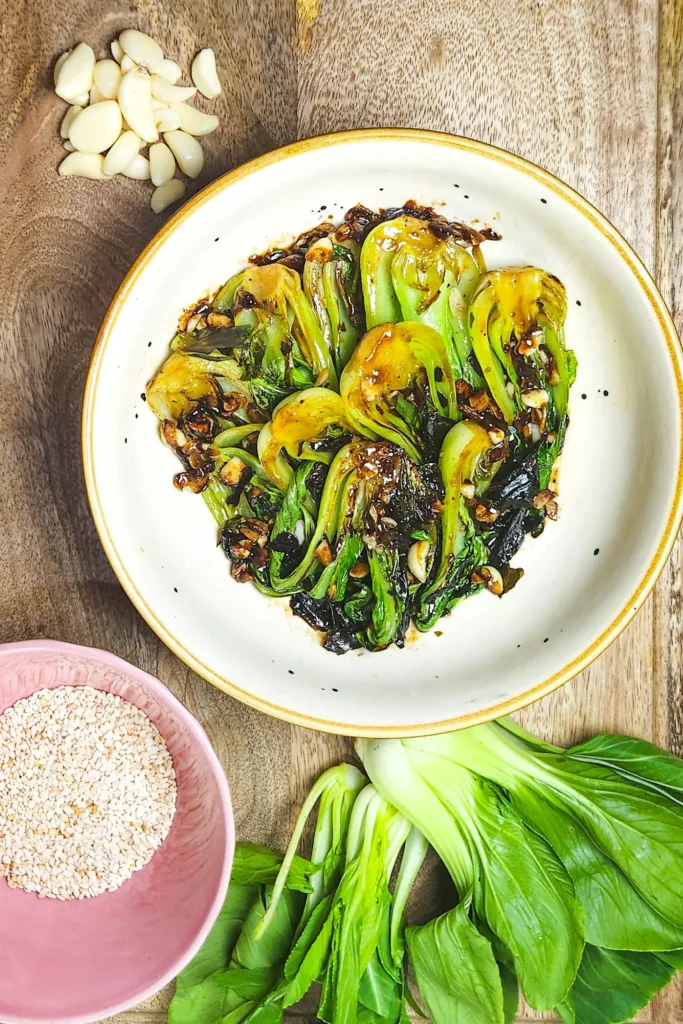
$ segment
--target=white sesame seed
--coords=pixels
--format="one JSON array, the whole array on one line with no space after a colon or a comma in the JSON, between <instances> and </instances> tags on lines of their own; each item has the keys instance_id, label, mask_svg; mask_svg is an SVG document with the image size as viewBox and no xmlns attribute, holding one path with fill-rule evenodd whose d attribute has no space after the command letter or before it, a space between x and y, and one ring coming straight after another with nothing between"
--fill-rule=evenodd
<instances>
[{"instance_id":1,"label":"white sesame seed","mask_svg":"<svg viewBox=\"0 0 683 1024\"><path fill-rule=\"evenodd\" d=\"M172 760L162 736L141 710L117 696L85 685L38 691L0 715L0 871L9 885L61 900L94 896L116 889L148 862L167 836L175 813L176 783Z\"/></svg>"}]
</instances>

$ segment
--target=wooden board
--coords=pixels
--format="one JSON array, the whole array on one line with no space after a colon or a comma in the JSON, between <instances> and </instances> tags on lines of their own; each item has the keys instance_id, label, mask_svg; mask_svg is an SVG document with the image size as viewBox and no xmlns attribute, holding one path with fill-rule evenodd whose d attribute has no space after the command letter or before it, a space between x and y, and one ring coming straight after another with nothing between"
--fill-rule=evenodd
<instances>
[{"instance_id":1,"label":"wooden board","mask_svg":"<svg viewBox=\"0 0 683 1024\"><path fill-rule=\"evenodd\" d=\"M458 0L183 0L143 0L134 7L122 0L5 0L0 18L0 438L0 641L46 636L107 648L161 677L205 725L231 782L240 838L283 845L301 799L318 772L347 753L350 743L285 725L244 707L197 678L158 642L123 595L100 548L89 514L80 467L79 430L80 404L87 363L99 321L128 266L161 223L148 210L149 187L136 182L95 183L57 178L59 122L65 109L50 90L55 56L83 38L99 53L124 26L148 29L184 67L201 45L214 46L225 90L222 98L209 106L221 116L221 129L207 140L207 166L193 189L247 158L303 135L379 124L448 130L495 143L536 161L574 186L609 216L651 268L680 326L683 321L683 79L683 6L680 0ZM681 686L683 548L678 546L651 599L615 645L582 676L522 714L523 722L561 743L603 728L642 735L683 753ZM637 1019L658 1024L683 1023L683 984L675 982ZM163 993L138 1010L117 1018L121 1024L162 1024L169 994ZM439 905L436 866L424 886L417 913ZM539 1017L522 1008L520 1021Z\"/></svg>"}]
</instances>

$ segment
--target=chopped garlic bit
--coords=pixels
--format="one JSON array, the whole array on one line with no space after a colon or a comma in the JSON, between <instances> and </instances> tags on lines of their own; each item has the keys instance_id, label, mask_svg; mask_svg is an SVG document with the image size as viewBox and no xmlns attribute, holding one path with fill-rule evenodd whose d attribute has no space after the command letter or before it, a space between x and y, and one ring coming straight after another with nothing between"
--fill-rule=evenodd
<instances>
[{"instance_id":1,"label":"chopped garlic bit","mask_svg":"<svg viewBox=\"0 0 683 1024\"><path fill-rule=\"evenodd\" d=\"M212 49L208 48L202 50L194 59L191 70L192 79L202 95L209 99L213 99L221 94L221 86L216 69L215 53Z\"/></svg>"}]
</instances>

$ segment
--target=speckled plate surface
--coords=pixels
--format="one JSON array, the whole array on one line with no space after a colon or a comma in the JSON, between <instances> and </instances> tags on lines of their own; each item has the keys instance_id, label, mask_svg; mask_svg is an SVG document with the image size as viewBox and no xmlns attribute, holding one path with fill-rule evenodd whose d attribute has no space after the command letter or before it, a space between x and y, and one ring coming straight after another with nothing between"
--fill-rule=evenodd
<instances>
[{"instance_id":1,"label":"speckled plate surface","mask_svg":"<svg viewBox=\"0 0 683 1024\"><path fill-rule=\"evenodd\" d=\"M349 734L412 735L461 727L514 710L551 691L586 666L617 636L646 597L667 557L681 518L682 353L669 314L646 271L623 239L593 207L553 176L511 154L463 138L408 130L374 130L309 139L260 158L213 183L169 220L132 268L110 308L97 341L86 389L83 425L84 466L92 510L102 542L121 583L145 619L172 650L209 681L266 712L317 729ZM538 540L527 540L515 562L526 570L516 589L500 601L485 592L463 603L429 635L411 636L404 650L334 656L323 650L315 633L280 603L231 580L210 514L200 499L172 488L176 457L159 443L157 422L141 396L146 382L164 359L181 311L243 266L249 256L359 202L372 207L399 205L409 198L440 208L450 218L493 225L504 238L483 245L489 267L535 263L559 276L568 290L567 337L580 365L570 404L571 422L560 474L561 517Z\"/></svg>"}]
</instances>

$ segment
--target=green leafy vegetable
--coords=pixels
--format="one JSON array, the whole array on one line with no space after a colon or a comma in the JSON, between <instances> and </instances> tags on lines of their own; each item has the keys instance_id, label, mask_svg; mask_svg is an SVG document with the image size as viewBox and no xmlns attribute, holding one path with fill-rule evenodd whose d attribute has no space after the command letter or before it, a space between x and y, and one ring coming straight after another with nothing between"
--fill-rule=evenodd
<instances>
[{"instance_id":1,"label":"green leafy vegetable","mask_svg":"<svg viewBox=\"0 0 683 1024\"><path fill-rule=\"evenodd\" d=\"M500 973L490 943L478 930L469 915L465 903L461 902L457 907L423 926L407 928L407 942L411 960L420 992L435 1024L504 1024L504 996ZM515 985L515 1013L517 1006Z\"/></svg>"},{"instance_id":2,"label":"green leafy vegetable","mask_svg":"<svg viewBox=\"0 0 683 1024\"><path fill-rule=\"evenodd\" d=\"M630 1019L651 1000L655 993L671 980L675 970L653 954L641 952L618 952L587 945L578 975L568 999L557 1007L562 1020L567 1024L622 1024Z\"/></svg>"}]
</instances>

